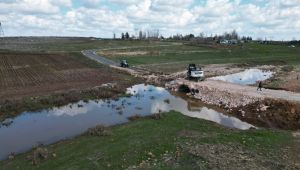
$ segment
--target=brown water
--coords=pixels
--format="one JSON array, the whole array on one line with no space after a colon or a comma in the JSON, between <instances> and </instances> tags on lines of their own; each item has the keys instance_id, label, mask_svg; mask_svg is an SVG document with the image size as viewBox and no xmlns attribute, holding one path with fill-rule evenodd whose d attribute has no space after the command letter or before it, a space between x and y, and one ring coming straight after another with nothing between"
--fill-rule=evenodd
<instances>
[{"instance_id":1,"label":"brown water","mask_svg":"<svg viewBox=\"0 0 300 170\"><path fill-rule=\"evenodd\" d=\"M116 100L100 100L90 101L86 103L80 102L57 108L35 112L25 112L16 118L7 120L0 124L0 159L5 159L11 153L19 153L24 152L39 144L50 144L61 140L70 138L83 133L89 128L94 127L99 124L109 126L128 122L127 118L133 115L138 114L142 116L146 116L154 113L163 112L167 112L171 110L179 111L185 115L199 118L215 122L228 127L240 129L248 129L253 126L236 118L225 115L219 111L217 111L202 104L195 100L170 94L168 91L163 88L147 85L137 85L128 89L128 93L133 95L130 97L123 97Z\"/></svg>"}]
</instances>

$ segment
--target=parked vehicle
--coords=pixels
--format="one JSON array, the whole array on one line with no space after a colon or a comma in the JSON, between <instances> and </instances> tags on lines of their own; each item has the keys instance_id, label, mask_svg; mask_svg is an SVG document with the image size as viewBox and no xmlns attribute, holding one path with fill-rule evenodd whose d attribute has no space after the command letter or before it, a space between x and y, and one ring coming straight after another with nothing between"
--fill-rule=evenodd
<instances>
[{"instance_id":1,"label":"parked vehicle","mask_svg":"<svg viewBox=\"0 0 300 170\"><path fill-rule=\"evenodd\" d=\"M187 69L187 78L191 80L193 79L198 81L200 80L204 80L204 71L201 70L201 68L197 68L196 64L189 64L189 65Z\"/></svg>"},{"instance_id":2,"label":"parked vehicle","mask_svg":"<svg viewBox=\"0 0 300 170\"><path fill-rule=\"evenodd\" d=\"M126 60L122 60L120 64L121 67L125 67L125 68L129 67L129 65Z\"/></svg>"}]
</instances>

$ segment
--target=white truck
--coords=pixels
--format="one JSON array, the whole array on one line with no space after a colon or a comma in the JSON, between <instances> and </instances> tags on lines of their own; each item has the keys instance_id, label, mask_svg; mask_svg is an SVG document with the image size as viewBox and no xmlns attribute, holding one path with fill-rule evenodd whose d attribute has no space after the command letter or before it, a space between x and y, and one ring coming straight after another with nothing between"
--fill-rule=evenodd
<instances>
[{"instance_id":1,"label":"white truck","mask_svg":"<svg viewBox=\"0 0 300 170\"><path fill-rule=\"evenodd\" d=\"M187 69L187 78L191 80L197 80L195 81L204 80L204 71L199 68L196 67L196 64L189 64L188 68Z\"/></svg>"}]
</instances>

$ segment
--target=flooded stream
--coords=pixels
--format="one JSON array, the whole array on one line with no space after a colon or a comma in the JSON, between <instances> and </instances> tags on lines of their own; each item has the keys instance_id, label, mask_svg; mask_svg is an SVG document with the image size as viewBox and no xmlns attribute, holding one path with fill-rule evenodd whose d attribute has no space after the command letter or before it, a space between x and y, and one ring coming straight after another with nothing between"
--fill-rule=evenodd
<instances>
[{"instance_id":1,"label":"flooded stream","mask_svg":"<svg viewBox=\"0 0 300 170\"><path fill-rule=\"evenodd\" d=\"M147 85L137 85L128 89L128 93L133 95L129 97L122 97L117 100L98 100L86 102L81 101L77 103L38 112L26 112L15 118L5 121L0 124L0 159L5 159L11 153L17 153L24 152L39 144L50 144L61 140L70 138L82 134L89 128L94 127L99 124L109 126L128 122L128 117L138 114L138 115L145 116L155 113L162 112L167 112L171 110L179 111L185 115L212 121L228 127L242 129L250 129L251 125L236 118L225 115L220 110L216 110L208 107L198 101L177 95L173 95L163 88Z\"/></svg>"},{"instance_id":2,"label":"flooded stream","mask_svg":"<svg viewBox=\"0 0 300 170\"><path fill-rule=\"evenodd\" d=\"M263 81L268 79L272 77L273 76L273 72L269 71L263 71L259 69L248 69L242 72L228 75L223 76L219 76L211 78L211 79L215 80L219 80L228 82L236 84L247 85L255 84L258 81Z\"/></svg>"}]
</instances>

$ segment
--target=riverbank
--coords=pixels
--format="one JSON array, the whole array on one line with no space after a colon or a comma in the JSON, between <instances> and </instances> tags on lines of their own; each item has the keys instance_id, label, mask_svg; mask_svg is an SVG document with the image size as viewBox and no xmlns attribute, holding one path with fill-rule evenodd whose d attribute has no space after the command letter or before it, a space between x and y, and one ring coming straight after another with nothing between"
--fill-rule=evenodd
<instances>
[{"instance_id":1,"label":"riverbank","mask_svg":"<svg viewBox=\"0 0 300 170\"><path fill-rule=\"evenodd\" d=\"M75 103L81 100L86 101L90 100L99 99L116 98L125 94L127 88L142 82L142 80L138 78L130 76L130 75L122 73L122 79L119 79L117 83L107 83L97 86L90 88L84 88L78 89L74 88L69 90L60 91L46 95L34 96L18 98L7 99L3 101L0 101L0 121L17 116L23 112L27 111L28 112L37 111L66 105L70 103Z\"/></svg>"},{"instance_id":2,"label":"riverbank","mask_svg":"<svg viewBox=\"0 0 300 170\"><path fill-rule=\"evenodd\" d=\"M209 169L219 168L226 169L280 169L289 168L296 169L295 160L293 156L293 137L291 133L286 131L264 130L250 130L244 131L229 129L208 121L188 117L176 112L172 112L158 116L145 118L141 118L130 123L109 128L105 128L97 127L96 132L91 130L86 134L71 140L62 141L52 145L39 147L30 152L10 157L12 159L0 162L0 167L7 169L16 169L21 167L23 169L80 169L84 168L89 169L196 169L200 168Z\"/></svg>"},{"instance_id":3,"label":"riverbank","mask_svg":"<svg viewBox=\"0 0 300 170\"><path fill-rule=\"evenodd\" d=\"M215 105L225 109L229 113L236 116L242 120L249 122L260 127L277 128L283 129L296 130L300 128L299 116L300 110L299 104L300 102L300 93L295 93L287 91L264 89L261 91L257 91L257 88L252 86L247 86L229 83L221 81L211 80L206 80L202 82L194 82L183 79L178 79L167 84L166 85L167 88L173 91L183 90L192 97L200 100L205 103ZM195 92L195 94L191 94L191 90Z\"/></svg>"},{"instance_id":4,"label":"riverbank","mask_svg":"<svg viewBox=\"0 0 300 170\"><path fill-rule=\"evenodd\" d=\"M89 129L94 127L99 124L107 126L113 126L124 123L136 118L148 116L157 113L168 112L172 110L179 112L187 116L211 121L217 123L226 127L245 130L253 127L253 126L234 117L227 116L223 110L219 108L204 104L194 99L189 98L183 94L177 93L172 94L163 88L150 85L139 84L131 87L127 89L127 95L121 97L110 99L88 100L49 109L33 112L26 112L12 119L8 119L0 124L0 135L6 138L1 138L0 153L0 161L6 158L12 153L16 154L25 152L40 144L48 145L66 139L80 135Z\"/></svg>"}]
</instances>

